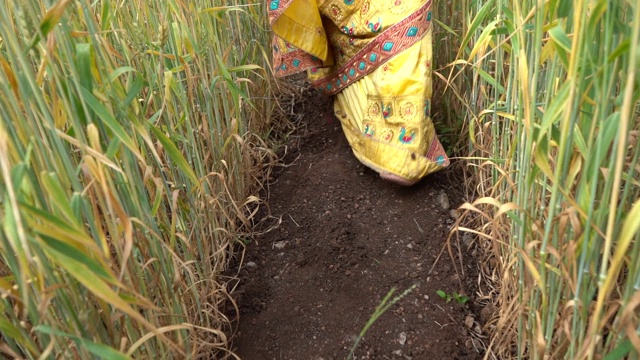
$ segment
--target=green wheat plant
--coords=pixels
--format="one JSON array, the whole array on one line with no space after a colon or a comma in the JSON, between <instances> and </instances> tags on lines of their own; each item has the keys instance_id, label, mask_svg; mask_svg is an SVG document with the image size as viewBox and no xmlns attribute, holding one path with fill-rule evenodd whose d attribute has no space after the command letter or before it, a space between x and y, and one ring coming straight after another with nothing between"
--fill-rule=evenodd
<instances>
[{"instance_id":1,"label":"green wheat plant","mask_svg":"<svg viewBox=\"0 0 640 360\"><path fill-rule=\"evenodd\" d=\"M456 115L465 119L464 132L468 134L470 155L466 160L474 181L470 183L475 200L463 206L469 218L474 218L473 226L460 226L458 230L473 233L492 258L489 278L495 291L491 295L499 306L499 314L485 328L491 335L486 357L529 359L638 359L640 351L640 208L639 155L638 137L640 133L640 7L637 1L569 0L540 1L478 0L469 2L453 1L438 9L450 18L439 17L451 31L442 33L459 46L455 59L438 71L448 86L446 97L464 104ZM462 18L462 24L445 20Z\"/></svg>"},{"instance_id":2,"label":"green wheat plant","mask_svg":"<svg viewBox=\"0 0 640 360\"><path fill-rule=\"evenodd\" d=\"M222 275L226 268L238 236L249 230L250 218L259 202L255 195L258 177L270 155L261 137L269 128L272 106L267 68L265 18L262 4L236 1L51 0L33 1L0 0L0 220L0 353L7 357L34 359L72 358L151 359L233 357L227 346L231 320L222 311L231 302Z\"/></svg>"}]
</instances>

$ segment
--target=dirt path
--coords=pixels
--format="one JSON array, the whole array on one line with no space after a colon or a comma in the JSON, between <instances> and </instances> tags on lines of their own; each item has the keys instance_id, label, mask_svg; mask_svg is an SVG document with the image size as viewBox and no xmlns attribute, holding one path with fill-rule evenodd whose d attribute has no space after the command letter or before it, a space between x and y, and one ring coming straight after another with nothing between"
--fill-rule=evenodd
<instances>
[{"instance_id":1,"label":"dirt path","mask_svg":"<svg viewBox=\"0 0 640 360\"><path fill-rule=\"evenodd\" d=\"M468 329L478 326L473 315L473 297L465 306L453 301L448 303L436 294L439 289L448 293L463 291L449 256L445 252L433 271L429 272L445 241L453 220L442 202L445 193L452 208L462 202L460 186L449 171L433 175L414 187L402 188L382 181L376 174L359 163L352 154L336 119L332 117L331 100L319 94L296 111L306 114L303 122L307 125L291 152L296 161L282 172L271 186L270 201L271 215L283 220L278 228L260 237L248 247L238 289L234 293L240 309L240 323L234 344L236 353L244 360L267 360L346 359L354 340L384 296L394 287L400 292L417 283L416 289L391 308L371 327L356 352L355 359L479 359ZM468 272L462 282L468 291L473 278Z\"/></svg>"}]
</instances>

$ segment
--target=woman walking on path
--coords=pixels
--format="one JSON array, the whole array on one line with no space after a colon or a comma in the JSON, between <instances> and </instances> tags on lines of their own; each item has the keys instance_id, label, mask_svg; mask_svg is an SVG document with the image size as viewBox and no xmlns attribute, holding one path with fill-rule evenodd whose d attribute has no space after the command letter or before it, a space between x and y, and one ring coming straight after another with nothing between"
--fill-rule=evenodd
<instances>
[{"instance_id":1,"label":"woman walking on path","mask_svg":"<svg viewBox=\"0 0 640 360\"><path fill-rule=\"evenodd\" d=\"M270 23L275 34L273 43L274 71L278 77L306 71L313 86L335 97L334 110L354 154L360 162L378 172L382 178L404 185L412 185L425 176L441 169L449 164L449 160L437 137L430 115L432 91L432 55L431 0L268 0Z\"/></svg>"}]
</instances>

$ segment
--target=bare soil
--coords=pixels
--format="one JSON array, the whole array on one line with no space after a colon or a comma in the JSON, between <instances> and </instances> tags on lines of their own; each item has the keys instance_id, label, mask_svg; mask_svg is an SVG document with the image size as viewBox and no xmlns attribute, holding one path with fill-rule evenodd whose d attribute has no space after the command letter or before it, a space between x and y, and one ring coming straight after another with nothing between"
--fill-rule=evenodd
<instances>
[{"instance_id":1,"label":"bare soil","mask_svg":"<svg viewBox=\"0 0 640 360\"><path fill-rule=\"evenodd\" d=\"M452 169L431 175L413 187L401 187L381 180L377 174L360 164L353 155L332 110L332 99L310 90L307 100L295 109L303 118L300 128L288 145L287 166L275 176L269 187L269 201L271 225L280 225L248 244L239 275L239 282L232 293L241 313L230 312L230 316L240 318L232 349L244 360L295 360L346 359L355 340L381 301L393 287L398 295L413 285L418 286L380 317L367 332L353 359L480 359L474 338L482 322L474 298L475 263L465 264L463 276L456 257L457 271L448 251L442 252L454 220L450 211L462 203L461 177ZM455 300L448 302L437 294L438 289L450 294L457 292L470 297L468 302L460 304Z\"/></svg>"}]
</instances>

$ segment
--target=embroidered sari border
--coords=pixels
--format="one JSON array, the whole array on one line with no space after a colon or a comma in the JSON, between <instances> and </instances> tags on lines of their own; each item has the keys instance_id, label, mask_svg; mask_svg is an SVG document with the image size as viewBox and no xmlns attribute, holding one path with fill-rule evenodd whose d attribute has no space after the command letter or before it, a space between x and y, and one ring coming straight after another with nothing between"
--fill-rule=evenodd
<instances>
[{"instance_id":1,"label":"embroidered sari border","mask_svg":"<svg viewBox=\"0 0 640 360\"><path fill-rule=\"evenodd\" d=\"M431 25L431 13L430 9L432 1L430 0L415 12L400 22L392 26L384 31L362 49L350 60L336 71L329 75L311 83L311 85L321 90L325 93L331 95L339 92L356 81L369 74L381 65L385 63L396 55L407 49L420 40L427 32Z\"/></svg>"},{"instance_id":2,"label":"embroidered sari border","mask_svg":"<svg viewBox=\"0 0 640 360\"><path fill-rule=\"evenodd\" d=\"M274 54L273 69L276 77L282 77L294 74L306 70L323 66L323 62L318 58L311 55L299 49L295 49L284 53L281 49L275 50L274 48ZM275 40L274 42L274 47L276 47Z\"/></svg>"},{"instance_id":3,"label":"embroidered sari border","mask_svg":"<svg viewBox=\"0 0 640 360\"><path fill-rule=\"evenodd\" d=\"M295 0L269 0L267 3L268 10L268 14L270 25L272 25L277 19L291 4Z\"/></svg>"}]
</instances>

